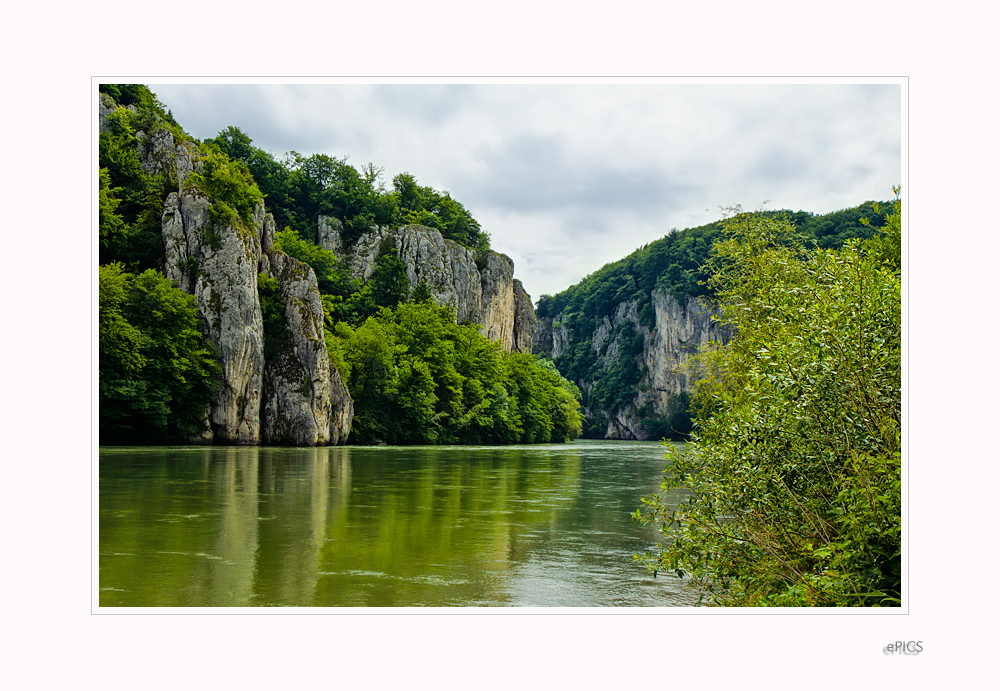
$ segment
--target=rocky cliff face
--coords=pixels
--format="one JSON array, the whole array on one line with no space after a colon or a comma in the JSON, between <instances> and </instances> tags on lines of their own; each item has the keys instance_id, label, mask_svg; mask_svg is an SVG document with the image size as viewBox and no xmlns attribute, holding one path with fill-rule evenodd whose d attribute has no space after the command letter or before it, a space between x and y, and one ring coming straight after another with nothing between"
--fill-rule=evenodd
<instances>
[{"instance_id":1,"label":"rocky cliff face","mask_svg":"<svg viewBox=\"0 0 1000 691\"><path fill-rule=\"evenodd\" d=\"M641 323L637 302L633 300L620 303L613 314L603 318L592 335L591 345L599 364L598 370L607 370L622 358L633 357L638 368L643 374L631 393L629 404L610 410L601 410L593 405L583 408L588 419L607 419L606 438L646 440L653 437L643 422L651 417L667 415L674 396L691 390L694 384L690 361L700 348L711 342L726 343L732 334L712 318L718 314L714 305L704 298L690 298L682 302L658 290L654 290L651 296L655 319L651 327ZM535 350L550 353L555 361L574 345L571 333L557 317L540 319L535 338ZM642 352L629 356L621 327L625 321L631 322L634 332L642 336ZM591 392L595 382L581 380L576 382L582 391Z\"/></svg>"},{"instance_id":2,"label":"rocky cliff face","mask_svg":"<svg viewBox=\"0 0 1000 691\"><path fill-rule=\"evenodd\" d=\"M219 351L223 375L219 392L210 409L205 432L195 441L234 444L268 443L309 446L345 442L353 416L353 403L336 370L330 367L323 339L323 314L316 279L311 268L273 248L274 222L261 203L257 207L249 224L239 221L220 227L213 226L208 213L214 201L186 183L189 174L200 167L195 149L189 145L175 145L171 136L159 134L139 141L149 170L172 163L180 192L171 192L165 203L161 227L166 253L164 273L197 298L203 332ZM277 279L285 308L285 325L290 335L289 342L265 359L265 337L258 291L258 273Z\"/></svg>"},{"instance_id":3,"label":"rocky cliff face","mask_svg":"<svg viewBox=\"0 0 1000 691\"><path fill-rule=\"evenodd\" d=\"M380 253L392 249L405 262L411 288L424 280L437 304L452 306L456 310L456 321L481 324L480 333L509 351L531 352L537 324L530 298L519 281L513 278L514 262L505 255L489 252L479 257L469 249L443 237L437 230L412 224L392 231L385 227L373 228L348 248L343 241L340 222L336 218L319 217L317 239L319 245L344 257L354 279L366 283L371 276Z\"/></svg>"},{"instance_id":4,"label":"rocky cliff face","mask_svg":"<svg viewBox=\"0 0 1000 691\"><path fill-rule=\"evenodd\" d=\"M513 349L519 352L532 352L534 336L538 329L538 321L534 312L530 296L524 290L521 281L514 278L512 283L514 303Z\"/></svg>"},{"instance_id":5,"label":"rocky cliff face","mask_svg":"<svg viewBox=\"0 0 1000 691\"><path fill-rule=\"evenodd\" d=\"M335 369L330 367L323 331L323 311L314 273L309 266L273 248L274 226L269 215L265 222L263 241L266 265L262 261L262 272L278 281L283 302L290 346L282 348L265 363L263 399L264 421L262 439L265 443L303 445L343 444L349 432L353 404Z\"/></svg>"}]
</instances>

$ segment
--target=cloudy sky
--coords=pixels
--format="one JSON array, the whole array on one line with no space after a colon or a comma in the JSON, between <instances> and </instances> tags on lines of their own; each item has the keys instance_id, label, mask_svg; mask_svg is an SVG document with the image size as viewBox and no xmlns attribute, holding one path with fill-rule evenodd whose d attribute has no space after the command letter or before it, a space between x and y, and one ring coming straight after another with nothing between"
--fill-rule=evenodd
<instances>
[{"instance_id":1,"label":"cloudy sky","mask_svg":"<svg viewBox=\"0 0 1000 691\"><path fill-rule=\"evenodd\" d=\"M383 168L387 187L396 173L411 172L420 184L451 192L491 234L493 248L513 258L516 272L533 298L559 292L604 265L677 228L700 225L719 219L719 206L785 208L823 213L891 196L891 186L901 183L901 86L897 83L713 83L513 84L149 84L187 132L203 140L234 124L277 159L288 151L346 157L358 168L369 161Z\"/></svg>"}]
</instances>

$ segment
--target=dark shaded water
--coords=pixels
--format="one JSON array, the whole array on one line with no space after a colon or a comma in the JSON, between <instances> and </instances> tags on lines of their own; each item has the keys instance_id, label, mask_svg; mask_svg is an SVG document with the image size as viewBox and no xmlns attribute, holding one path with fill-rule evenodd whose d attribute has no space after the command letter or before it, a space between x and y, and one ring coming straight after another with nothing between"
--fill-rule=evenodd
<instances>
[{"instance_id":1,"label":"dark shaded water","mask_svg":"<svg viewBox=\"0 0 1000 691\"><path fill-rule=\"evenodd\" d=\"M651 548L658 537L651 528L633 525L630 515L639 505L639 496L657 492L665 452L658 444L645 442L581 441L563 445L508 447L330 447L315 449L210 447L100 449L99 522L99 606L425 606L448 607L483 606L683 606L698 599L674 576L651 577L631 556Z\"/></svg>"}]
</instances>

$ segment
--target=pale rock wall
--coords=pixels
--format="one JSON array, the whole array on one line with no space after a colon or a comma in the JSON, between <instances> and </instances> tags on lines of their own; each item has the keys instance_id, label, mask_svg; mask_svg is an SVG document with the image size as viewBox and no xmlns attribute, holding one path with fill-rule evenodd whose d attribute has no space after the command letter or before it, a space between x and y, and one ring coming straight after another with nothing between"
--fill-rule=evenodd
<instances>
[{"instance_id":1,"label":"pale rock wall","mask_svg":"<svg viewBox=\"0 0 1000 691\"><path fill-rule=\"evenodd\" d=\"M107 121L107 116L119 106L110 95L100 92L98 105L99 125L99 132L103 132L108 131L109 127Z\"/></svg>"},{"instance_id":2,"label":"pale rock wall","mask_svg":"<svg viewBox=\"0 0 1000 691\"><path fill-rule=\"evenodd\" d=\"M515 306L513 284L513 261L505 255L490 252L486 258L486 264L481 271L482 301L482 325L480 332L491 341L498 342L504 351L512 351L515 339L514 328Z\"/></svg>"},{"instance_id":3,"label":"pale rock wall","mask_svg":"<svg viewBox=\"0 0 1000 691\"><path fill-rule=\"evenodd\" d=\"M643 440L649 438L637 410L648 403L654 415L666 414L670 397L691 390L695 383L690 365L692 357L709 342L726 343L731 336L731 332L712 318L719 315L714 304L705 298L691 298L682 302L657 289L651 294L655 317L653 328L640 325L637 300L620 303L613 314L603 318L593 333L591 345L603 366L609 367L618 360L620 351L616 329L626 320L631 321L637 332L643 335L644 344L642 353L635 356L640 369L645 369L645 374L636 386L630 404L618 410L583 409L588 418L602 412L608 420L605 438ZM541 319L535 338L535 350L550 353L553 360L567 352L573 345L571 334L557 316ZM575 383L584 391L590 391L595 383L581 380Z\"/></svg>"},{"instance_id":4,"label":"pale rock wall","mask_svg":"<svg viewBox=\"0 0 1000 691\"><path fill-rule=\"evenodd\" d=\"M482 270L477 263L477 256L471 250L443 237L439 231L419 225L410 225L391 231L386 227L374 227L362 236L350 247L346 247L342 237L342 227L338 219L321 216L318 221L317 240L321 246L343 257L353 277L364 284L370 279L380 253L393 249L406 265L411 291L420 281L425 281L436 303L454 307L457 321L480 324L482 334L508 351L531 352L537 324L528 294L513 276L514 262L506 255L490 252L479 258Z\"/></svg>"},{"instance_id":5,"label":"pale rock wall","mask_svg":"<svg viewBox=\"0 0 1000 691\"><path fill-rule=\"evenodd\" d=\"M264 372L264 388L263 399L264 419L262 438L263 443L308 445L327 444L330 438L330 367L323 337L322 308L318 292L315 287L315 276L309 266L281 252L273 252L268 256L269 274L278 280L284 304L286 324L293 347L283 349L266 361Z\"/></svg>"},{"instance_id":6,"label":"pale rock wall","mask_svg":"<svg viewBox=\"0 0 1000 691\"><path fill-rule=\"evenodd\" d=\"M690 391L693 386L689 365L691 359L704 346L710 342L725 343L730 339L730 331L714 320L719 315L715 305L705 298L688 299L682 304L673 297L655 290L652 295L656 318L655 327L647 340L642 359L650 371L649 382L650 390L658 393L661 404L665 406L667 394L677 394L683 391Z\"/></svg>"},{"instance_id":7,"label":"pale rock wall","mask_svg":"<svg viewBox=\"0 0 1000 691\"><path fill-rule=\"evenodd\" d=\"M264 426L262 435L264 443L306 446L345 443L353 417L353 403L336 369L330 366L324 338L322 303L315 274L311 267L274 248L274 221L269 213L265 219L262 238L264 254L260 271L278 281L285 308L285 324L290 335L291 347L283 349L266 362L264 377Z\"/></svg>"},{"instance_id":8,"label":"pale rock wall","mask_svg":"<svg viewBox=\"0 0 1000 691\"><path fill-rule=\"evenodd\" d=\"M409 225L398 229L393 235L393 242L398 255L407 264L407 274L412 290L421 280L426 283L437 303L453 307L456 311L456 317L459 322L475 320L481 310L480 279L473 252L453 241L444 239L440 232L423 226Z\"/></svg>"},{"instance_id":9,"label":"pale rock wall","mask_svg":"<svg viewBox=\"0 0 1000 691\"><path fill-rule=\"evenodd\" d=\"M210 407L206 431L193 441L232 444L277 443L306 446L345 442L353 416L353 403L336 370L330 367L323 337L323 314L316 280L311 268L273 248L274 221L259 203L248 227L240 223L223 228L209 229L208 213L213 201L185 183L188 175L199 168L196 151L188 143L174 147L172 137L155 137L139 142L150 165L161 165L169 154L181 189L166 198L161 228L165 247L165 274L196 297L203 331L219 352L222 371L220 391ZM277 279L281 288L292 345L265 363L263 325L256 280L262 270Z\"/></svg>"},{"instance_id":10,"label":"pale rock wall","mask_svg":"<svg viewBox=\"0 0 1000 691\"><path fill-rule=\"evenodd\" d=\"M210 418L216 441L221 443L260 444L260 412L263 365L263 327L256 283L261 253L259 232L240 227L217 230L219 241L215 247L205 239L210 202L194 190L184 190L178 196L184 236L189 240L186 253L187 265L178 266L167 263L167 275L187 274L186 285L196 297L203 331L219 352L222 371L222 386L213 404ZM166 219L166 210L175 207L170 198L165 206L164 228L176 232L176 219ZM263 222L263 206L259 205L253 217L256 223ZM165 244L169 241L165 231ZM177 254L183 254L177 246Z\"/></svg>"},{"instance_id":11,"label":"pale rock wall","mask_svg":"<svg viewBox=\"0 0 1000 691\"><path fill-rule=\"evenodd\" d=\"M320 216L318 221L317 240L318 245L339 255L343 254L343 247L342 234L343 226L341 221L334 217L330 217Z\"/></svg>"},{"instance_id":12,"label":"pale rock wall","mask_svg":"<svg viewBox=\"0 0 1000 691\"><path fill-rule=\"evenodd\" d=\"M519 352L532 353L534 335L538 328L538 321L533 309L530 295L524 291L522 282L517 279L513 279L513 287L515 308L514 321L514 338L513 349Z\"/></svg>"}]
</instances>

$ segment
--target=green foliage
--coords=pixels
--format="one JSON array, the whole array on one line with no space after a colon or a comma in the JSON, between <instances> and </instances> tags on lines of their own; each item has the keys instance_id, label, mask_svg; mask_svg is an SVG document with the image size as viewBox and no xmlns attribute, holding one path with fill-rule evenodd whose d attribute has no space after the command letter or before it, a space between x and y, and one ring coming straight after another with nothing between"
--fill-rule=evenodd
<instances>
[{"instance_id":1,"label":"green foliage","mask_svg":"<svg viewBox=\"0 0 1000 691\"><path fill-rule=\"evenodd\" d=\"M152 92L145 85L137 84L100 84L99 92L107 94L123 107L134 106L136 121L142 124L144 129L154 123L171 130L175 137L182 138L187 138L172 115Z\"/></svg>"},{"instance_id":2,"label":"green foliage","mask_svg":"<svg viewBox=\"0 0 1000 691\"><path fill-rule=\"evenodd\" d=\"M693 430L693 422L691 416L691 396L687 391L669 396L665 412L660 415L650 415L650 411L640 409L639 413L643 418L643 425L653 439L664 439L670 441L688 441Z\"/></svg>"},{"instance_id":3,"label":"green foliage","mask_svg":"<svg viewBox=\"0 0 1000 691\"><path fill-rule=\"evenodd\" d=\"M326 304L327 296L322 296L324 300L324 333L327 350L331 366L337 370L343 382L350 382L352 369L347 354L347 350L355 332L345 321L336 322L332 317Z\"/></svg>"},{"instance_id":4,"label":"green foliage","mask_svg":"<svg viewBox=\"0 0 1000 691\"><path fill-rule=\"evenodd\" d=\"M234 224L238 218L247 226L251 225L254 208L262 200L263 196L247 167L242 161L230 159L219 147L212 144L205 144L201 152L202 172L193 171L188 175L187 184L213 200L211 213L213 226L218 229Z\"/></svg>"},{"instance_id":5,"label":"green foliage","mask_svg":"<svg viewBox=\"0 0 1000 691\"><path fill-rule=\"evenodd\" d=\"M373 226L398 227L405 224L419 224L438 229L445 237L476 251L489 250L489 236L462 204L451 198L449 193L418 185L410 173L402 173L393 178L393 190L387 190L381 179L382 169L369 162L358 170L345 158L340 159L324 154L305 156L294 151L288 152L281 161L253 145L252 139L236 127L231 126L205 142L234 160L244 164L267 199L268 208L279 227L291 228L299 233L300 237L312 240L316 235L317 220L320 215L336 217L343 223L342 239L348 247Z\"/></svg>"},{"instance_id":6,"label":"green foliage","mask_svg":"<svg viewBox=\"0 0 1000 691\"><path fill-rule=\"evenodd\" d=\"M123 192L121 187L112 188L110 175L108 168L100 168L99 173L99 255L101 264L107 263L115 256L121 256L126 253L131 229L117 209L122 201L119 195Z\"/></svg>"},{"instance_id":7,"label":"green foliage","mask_svg":"<svg viewBox=\"0 0 1000 691\"><path fill-rule=\"evenodd\" d=\"M285 300L277 280L262 273L258 275L257 286L260 305L261 309L264 334L264 357L268 360L274 358L277 354L291 345L291 335L287 326Z\"/></svg>"},{"instance_id":8,"label":"green foliage","mask_svg":"<svg viewBox=\"0 0 1000 691\"><path fill-rule=\"evenodd\" d=\"M551 364L542 365L529 355L505 353L478 332L476 325L456 325L453 311L429 301L399 304L395 309L383 308L353 331L345 328L335 340L347 343L344 360L350 365L346 382L354 400L356 413L351 438L354 442L495 444L564 441L579 437L581 426L575 387L560 377Z\"/></svg>"},{"instance_id":9,"label":"green foliage","mask_svg":"<svg viewBox=\"0 0 1000 691\"><path fill-rule=\"evenodd\" d=\"M877 216L872 222L866 217L859 219L862 224L871 228L878 227L879 231L874 234L864 243L865 251L869 252L882 262L898 271L901 270L901 207L899 196L901 190L900 186L894 186L893 191L896 196L895 201L887 207L872 202L872 209ZM883 208L888 208L883 220L881 214Z\"/></svg>"},{"instance_id":10,"label":"green foliage","mask_svg":"<svg viewBox=\"0 0 1000 691\"><path fill-rule=\"evenodd\" d=\"M112 263L99 269L100 428L102 444L151 444L185 441L201 429L206 408L212 396L219 367L216 355L197 329L197 311L194 297L185 294L158 272L148 270L136 276L126 272L122 263Z\"/></svg>"},{"instance_id":11,"label":"green foliage","mask_svg":"<svg viewBox=\"0 0 1000 691\"><path fill-rule=\"evenodd\" d=\"M428 302L432 300L432 295L428 286L425 280L421 279L421 280L414 289L410 297L410 301L417 303L424 302Z\"/></svg>"},{"instance_id":12,"label":"green foliage","mask_svg":"<svg viewBox=\"0 0 1000 691\"><path fill-rule=\"evenodd\" d=\"M900 283L899 266L868 244L851 241L839 250L811 249L789 220L757 214L740 214L726 222L724 238L715 244L710 283L721 301L724 319L738 334L729 344L700 355L706 376L695 389L696 429L692 443L671 449L663 489L684 489L688 497L679 503L672 494L643 498L647 513L635 517L660 524L666 538L658 554L643 557L650 570L684 571L719 604L762 606L899 605L901 594L900 561L901 510ZM887 224L898 224L898 206Z\"/></svg>"},{"instance_id":13,"label":"green foliage","mask_svg":"<svg viewBox=\"0 0 1000 691\"><path fill-rule=\"evenodd\" d=\"M275 247L289 255L309 265L313 270L316 276L320 292L325 295L334 296L343 302L360 289L352 277L345 261L332 252L303 239L298 232L289 227L275 234ZM342 319L347 317L343 314Z\"/></svg>"},{"instance_id":14,"label":"green foliage","mask_svg":"<svg viewBox=\"0 0 1000 691\"><path fill-rule=\"evenodd\" d=\"M143 170L132 114L124 108L119 108L108 115L108 131L101 133L99 143L100 188L99 199L100 263L123 262L132 272L156 266L163 256L163 247L160 226L164 201L171 182L163 175L151 176Z\"/></svg>"},{"instance_id":15,"label":"green foliage","mask_svg":"<svg viewBox=\"0 0 1000 691\"><path fill-rule=\"evenodd\" d=\"M134 276L125 272L122 264L115 263L99 268L99 354L101 371L112 370L124 374L140 371L146 363L146 357L142 354L143 336L140 330L128 322L123 312L126 300L131 290Z\"/></svg>"},{"instance_id":16,"label":"green foliage","mask_svg":"<svg viewBox=\"0 0 1000 691\"><path fill-rule=\"evenodd\" d=\"M409 292L409 282L406 263L392 251L384 254L377 259L376 265L368 284L372 297L376 305L392 307L407 300Z\"/></svg>"},{"instance_id":17,"label":"green foliage","mask_svg":"<svg viewBox=\"0 0 1000 691\"><path fill-rule=\"evenodd\" d=\"M159 130L169 130L176 143L190 139L177 124L172 116L146 87L141 85L101 85L101 91L115 98L119 106L106 116L107 131L101 131L99 143L99 168L106 172L101 174L100 213L100 263L121 262L133 273L162 265L164 254L161 227L164 201L169 193L177 189L175 172L171 169L164 173L150 174L142 167L143 157L148 154L154 133ZM140 139L140 132L147 136Z\"/></svg>"},{"instance_id":18,"label":"green foliage","mask_svg":"<svg viewBox=\"0 0 1000 691\"><path fill-rule=\"evenodd\" d=\"M451 198L448 192L438 192L432 188L418 185L413 175L406 173L400 173L393 178L394 197L398 209L397 222L401 224L418 224L439 230L443 236L475 251L483 252L489 249L489 236L462 204Z\"/></svg>"}]
</instances>

